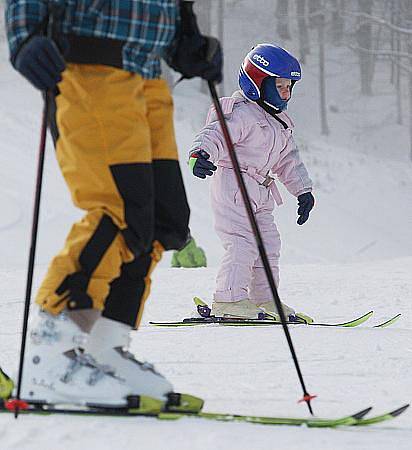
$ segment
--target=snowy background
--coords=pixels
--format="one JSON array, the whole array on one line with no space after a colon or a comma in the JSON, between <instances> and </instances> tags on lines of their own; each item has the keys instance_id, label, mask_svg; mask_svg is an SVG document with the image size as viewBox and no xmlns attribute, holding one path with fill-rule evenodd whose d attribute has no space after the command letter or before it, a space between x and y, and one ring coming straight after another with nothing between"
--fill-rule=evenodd
<instances>
[{"instance_id":1,"label":"snowy background","mask_svg":"<svg viewBox=\"0 0 412 450\"><path fill-rule=\"evenodd\" d=\"M412 401L412 164L409 157L408 127L395 124L395 100L387 64L378 61L372 97L359 96L356 56L348 49L336 48L327 60L327 83L330 135L321 137L318 113L316 48L303 68L303 80L296 86L289 110L296 123L296 138L315 185L316 206L307 225L296 226L296 200L283 190L285 205L274 212L283 240L280 293L282 300L322 321L342 321L374 309L374 318L358 329L293 328L292 335L309 392L319 394L313 405L317 416L339 416L373 405L378 413ZM208 269L170 269L170 255L166 255L155 275L151 298L146 307L142 327L135 335L132 346L139 358L150 360L173 381L176 389L206 398L206 410L265 415L307 416L305 406L296 403L301 393L281 328L240 329L215 327L176 329L156 329L149 326L149 320L176 320L193 313L191 299L195 294L210 299L222 250L214 232L206 181L195 179L187 171L185 155L197 130L202 126L210 100L200 92L198 81L186 81L175 87L176 127L184 177L192 210L191 227L196 240L207 251ZM238 424L221 424L187 419L166 424L149 419L96 419L56 417L20 417L17 422L10 416L0 417L0 449L108 449L127 448L196 450L297 449L337 450L344 449L410 449L412 438L412 411L395 421L366 429L320 430ZM7 372L14 372L18 359L28 250L42 103L39 94L9 67L4 36L0 38L0 364ZM72 205L49 144L48 146L34 287L38 285L51 257L61 246L71 223L82 215ZM269 28L254 26L245 12L239 11L228 17L227 33L237 29L240 19L243 31L227 43L225 91L231 92L241 58L255 42L274 40ZM399 312L404 316L389 329L374 329L370 326ZM409 104L405 89L404 108Z\"/></svg>"}]
</instances>

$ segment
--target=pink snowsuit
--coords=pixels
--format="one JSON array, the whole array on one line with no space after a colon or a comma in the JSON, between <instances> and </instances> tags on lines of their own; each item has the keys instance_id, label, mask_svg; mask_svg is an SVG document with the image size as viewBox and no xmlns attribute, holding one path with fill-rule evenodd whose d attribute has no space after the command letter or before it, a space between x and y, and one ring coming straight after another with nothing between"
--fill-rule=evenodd
<instances>
[{"instance_id":1,"label":"pink snowsuit","mask_svg":"<svg viewBox=\"0 0 412 450\"><path fill-rule=\"evenodd\" d=\"M250 101L239 90L231 96L220 100L241 169L251 203L262 237L276 284L279 283L280 236L274 221L273 213L275 201L278 205L282 204L282 199L274 181L267 176L272 173L282 182L290 193L297 197L301 194L312 190L312 184L292 136L293 123L287 114L283 112L278 115L287 128L255 103ZM225 252L217 278L214 300L220 302L229 302L248 299L257 305L271 300L272 296L255 240L237 182L231 161L213 105L209 112L205 126L197 136L190 151L203 149L210 155L210 159L218 168L212 177L211 186L211 202L215 217L215 229L222 242Z\"/></svg>"}]
</instances>

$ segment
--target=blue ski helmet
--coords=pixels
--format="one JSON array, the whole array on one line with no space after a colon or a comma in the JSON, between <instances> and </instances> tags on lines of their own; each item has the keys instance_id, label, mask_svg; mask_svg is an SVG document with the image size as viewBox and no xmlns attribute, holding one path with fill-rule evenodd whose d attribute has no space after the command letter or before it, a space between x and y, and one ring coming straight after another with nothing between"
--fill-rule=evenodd
<instances>
[{"instance_id":1,"label":"blue ski helmet","mask_svg":"<svg viewBox=\"0 0 412 450\"><path fill-rule=\"evenodd\" d=\"M276 87L275 82L276 77L289 79L292 80L291 90L296 81L301 80L301 68L298 60L282 48L278 46L270 44L259 44L248 53L241 67L239 74L239 85L241 90L248 99L257 102L261 101L278 112L286 109L288 100L282 100Z\"/></svg>"}]
</instances>

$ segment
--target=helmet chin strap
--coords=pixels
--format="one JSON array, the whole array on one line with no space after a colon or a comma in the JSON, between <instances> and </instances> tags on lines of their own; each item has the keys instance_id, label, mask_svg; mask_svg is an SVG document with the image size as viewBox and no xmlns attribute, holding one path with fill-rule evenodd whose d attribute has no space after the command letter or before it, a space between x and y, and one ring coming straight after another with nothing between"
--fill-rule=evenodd
<instances>
[{"instance_id":1,"label":"helmet chin strap","mask_svg":"<svg viewBox=\"0 0 412 450\"><path fill-rule=\"evenodd\" d=\"M276 119L284 128L284 129L288 129L289 128L287 124L283 120L278 117L278 114L282 112L282 111L276 108L271 105L270 106L260 98L255 102L259 105L259 106L263 108L266 112Z\"/></svg>"},{"instance_id":2,"label":"helmet chin strap","mask_svg":"<svg viewBox=\"0 0 412 450\"><path fill-rule=\"evenodd\" d=\"M268 106L274 110L275 114L279 114L281 112L286 110L287 108L287 101L283 101L282 103L282 107L278 107L265 100L263 100L263 104L264 103Z\"/></svg>"}]
</instances>

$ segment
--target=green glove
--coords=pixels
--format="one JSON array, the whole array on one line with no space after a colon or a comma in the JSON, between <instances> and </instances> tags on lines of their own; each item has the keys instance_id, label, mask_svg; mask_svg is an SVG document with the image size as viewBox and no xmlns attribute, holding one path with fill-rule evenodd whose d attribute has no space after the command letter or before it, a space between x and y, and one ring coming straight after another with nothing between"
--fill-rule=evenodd
<instances>
[{"instance_id":1,"label":"green glove","mask_svg":"<svg viewBox=\"0 0 412 450\"><path fill-rule=\"evenodd\" d=\"M176 268L182 267L185 268L190 268L207 267L207 263L206 256L204 250L196 245L195 241L192 237L188 242L183 248L178 251L174 251L171 263L171 267Z\"/></svg>"}]
</instances>

